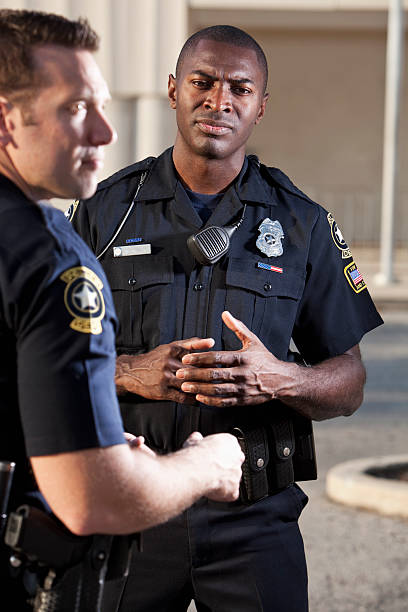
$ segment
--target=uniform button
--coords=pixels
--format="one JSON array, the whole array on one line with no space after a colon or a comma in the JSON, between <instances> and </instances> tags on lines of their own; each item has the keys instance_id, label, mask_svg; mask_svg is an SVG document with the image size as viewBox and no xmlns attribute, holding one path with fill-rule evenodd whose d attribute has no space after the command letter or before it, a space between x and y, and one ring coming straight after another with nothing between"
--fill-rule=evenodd
<instances>
[{"instance_id":1,"label":"uniform button","mask_svg":"<svg viewBox=\"0 0 408 612\"><path fill-rule=\"evenodd\" d=\"M204 285L202 283L198 282L194 284L193 289L195 291L201 291L204 287Z\"/></svg>"},{"instance_id":2,"label":"uniform button","mask_svg":"<svg viewBox=\"0 0 408 612\"><path fill-rule=\"evenodd\" d=\"M257 467L262 468L264 465L264 460L262 458L258 458L257 463L256 461Z\"/></svg>"},{"instance_id":3,"label":"uniform button","mask_svg":"<svg viewBox=\"0 0 408 612\"><path fill-rule=\"evenodd\" d=\"M128 279L128 283L130 286L134 286L136 283L137 282L135 278L132 277Z\"/></svg>"},{"instance_id":4,"label":"uniform button","mask_svg":"<svg viewBox=\"0 0 408 612\"><path fill-rule=\"evenodd\" d=\"M286 447L283 450L283 454L286 458L287 457L289 456L291 451L290 452L290 448Z\"/></svg>"},{"instance_id":5,"label":"uniform button","mask_svg":"<svg viewBox=\"0 0 408 612\"><path fill-rule=\"evenodd\" d=\"M266 291L270 291L272 289L272 285L269 283L265 283L264 286L264 290Z\"/></svg>"}]
</instances>

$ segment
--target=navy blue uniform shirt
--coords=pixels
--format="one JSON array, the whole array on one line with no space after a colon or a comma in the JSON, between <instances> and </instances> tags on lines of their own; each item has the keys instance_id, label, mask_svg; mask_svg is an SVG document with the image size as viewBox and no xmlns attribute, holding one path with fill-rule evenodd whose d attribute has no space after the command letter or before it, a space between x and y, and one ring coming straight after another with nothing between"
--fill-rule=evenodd
<instances>
[{"instance_id":1,"label":"navy blue uniform shirt","mask_svg":"<svg viewBox=\"0 0 408 612\"><path fill-rule=\"evenodd\" d=\"M16 461L17 488L28 487L26 465L27 456L45 455L124 443L123 429L113 381L115 362L114 342L116 321L110 290L103 271L88 248L74 231L61 212L50 206L34 204L9 180L0 174L0 370L1 458Z\"/></svg>"},{"instance_id":2,"label":"navy blue uniform shirt","mask_svg":"<svg viewBox=\"0 0 408 612\"><path fill-rule=\"evenodd\" d=\"M197 265L187 247L187 237L204 227L177 175L172 160L172 148L156 159L151 158L122 170L101 183L94 197L73 206L70 212L75 227L96 254L101 253L118 227L135 193L143 170L148 170L148 175L138 195L136 204L116 239L101 259L111 287L120 325L117 341L118 353L144 353L161 344L194 336L215 338L215 349L232 350L242 347L237 338L222 322L221 313L226 309L246 324L278 359L287 359L291 337L306 362L313 364L343 353L358 343L364 334L382 323L351 253L332 215L297 189L281 171L265 166L247 157L238 177L226 191L205 225L230 225L240 220L245 202L247 207L244 221L233 236L229 253L213 266ZM144 435L151 446L168 451L179 447L190 432L197 429L204 434L226 431L240 424L260 420L274 409L270 403L252 407L214 408L198 404L194 407L148 400L128 393L121 401L122 414L129 431ZM151 254L146 254L142 247L150 244Z\"/></svg>"}]
</instances>

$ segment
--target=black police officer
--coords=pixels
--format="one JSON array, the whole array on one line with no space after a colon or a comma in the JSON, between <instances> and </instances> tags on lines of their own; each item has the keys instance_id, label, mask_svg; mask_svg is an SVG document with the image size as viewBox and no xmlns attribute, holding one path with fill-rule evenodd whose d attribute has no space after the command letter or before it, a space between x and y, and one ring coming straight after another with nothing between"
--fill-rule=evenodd
<instances>
[{"instance_id":1,"label":"black police officer","mask_svg":"<svg viewBox=\"0 0 408 612\"><path fill-rule=\"evenodd\" d=\"M143 555L135 556L121 606L123 612L181 612L194 598L197 610L299 612L307 610L307 574L303 545L297 521L307 498L294 481L315 477L310 422L354 413L362 401L365 372L358 345L362 335L382 323L349 249L332 216L297 189L283 173L244 153L252 129L262 120L266 105L267 63L262 49L248 34L231 26L214 26L195 33L183 46L174 76L169 76L168 93L171 106L176 112L178 130L174 148L122 170L99 185L96 195L69 212L77 230L98 255L111 286L120 324L117 342L116 380L126 429L143 434L151 447L164 454L179 448L185 436L197 428L207 433L235 430L247 450L245 480L240 503L228 505L202 500L177 519L145 533ZM214 339L213 350L186 353L184 343L207 335ZM229 227L229 251L211 265L218 249L226 248L222 228ZM291 337L305 362L289 360Z\"/></svg>"}]
</instances>

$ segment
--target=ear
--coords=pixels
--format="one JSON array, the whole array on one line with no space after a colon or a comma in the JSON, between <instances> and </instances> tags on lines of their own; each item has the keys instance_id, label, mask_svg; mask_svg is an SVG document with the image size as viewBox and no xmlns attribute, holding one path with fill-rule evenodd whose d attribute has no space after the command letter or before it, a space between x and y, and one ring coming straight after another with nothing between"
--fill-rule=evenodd
<instances>
[{"instance_id":1,"label":"ear","mask_svg":"<svg viewBox=\"0 0 408 612\"><path fill-rule=\"evenodd\" d=\"M265 93L260 107L258 113L255 123L255 125L259 124L265 114L266 104L269 98L269 93Z\"/></svg>"},{"instance_id":2,"label":"ear","mask_svg":"<svg viewBox=\"0 0 408 612\"><path fill-rule=\"evenodd\" d=\"M12 140L11 130L13 129L13 125L12 121L8 117L9 112L12 106L10 102L4 97L0 95L0 146L5 146L11 142Z\"/></svg>"},{"instance_id":3,"label":"ear","mask_svg":"<svg viewBox=\"0 0 408 612\"><path fill-rule=\"evenodd\" d=\"M172 109L176 109L176 101L177 97L176 88L176 78L171 74L169 75L168 84L168 95L170 106Z\"/></svg>"}]
</instances>

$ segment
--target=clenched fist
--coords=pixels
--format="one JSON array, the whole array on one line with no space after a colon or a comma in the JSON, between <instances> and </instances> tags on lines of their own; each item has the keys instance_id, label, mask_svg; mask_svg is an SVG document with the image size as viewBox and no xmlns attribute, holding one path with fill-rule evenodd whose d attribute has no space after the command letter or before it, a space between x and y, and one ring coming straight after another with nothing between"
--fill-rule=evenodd
<instances>
[{"instance_id":1,"label":"clenched fist","mask_svg":"<svg viewBox=\"0 0 408 612\"><path fill-rule=\"evenodd\" d=\"M227 433L223 433L215 434L204 437L199 432L193 432L185 442L184 447L198 446L204 451L205 455L203 462L207 476L209 477L209 482L206 496L213 501L228 502L235 501L239 495L239 486L242 474L241 470L241 466L245 458L235 437Z\"/></svg>"}]
</instances>

